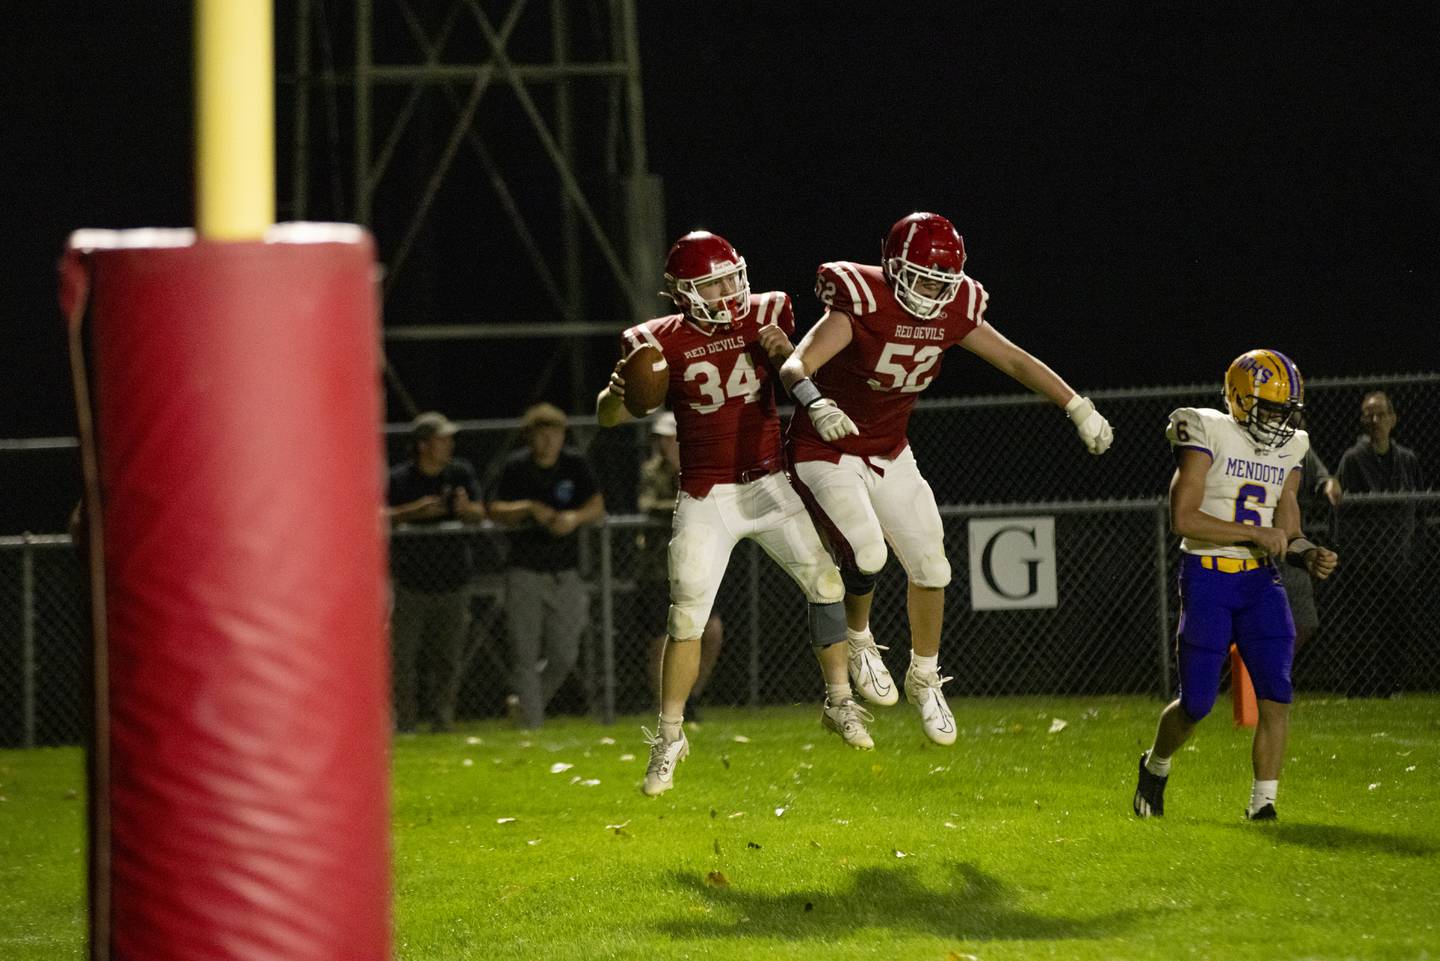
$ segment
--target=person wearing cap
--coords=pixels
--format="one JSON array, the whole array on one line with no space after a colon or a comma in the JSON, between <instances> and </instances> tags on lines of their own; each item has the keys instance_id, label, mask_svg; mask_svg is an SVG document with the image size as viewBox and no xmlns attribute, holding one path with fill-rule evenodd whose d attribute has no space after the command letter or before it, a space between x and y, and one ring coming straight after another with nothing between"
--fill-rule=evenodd
<instances>
[{"instance_id":1,"label":"person wearing cap","mask_svg":"<svg viewBox=\"0 0 1440 961\"><path fill-rule=\"evenodd\" d=\"M638 508L651 519L651 526L639 532L637 538L636 596L640 605L640 625L651 637L649 655L649 676L653 695L659 700L663 659L668 633L669 590L668 585L668 548L679 491L680 461L676 416L665 410L652 421L650 430L652 455L641 464L638 489ZM713 610L701 634L701 652L698 676L685 705L685 716L693 722L701 720L697 703L713 672L723 644L723 622Z\"/></svg>"},{"instance_id":2,"label":"person wearing cap","mask_svg":"<svg viewBox=\"0 0 1440 961\"><path fill-rule=\"evenodd\" d=\"M398 731L412 732L420 721L422 690L427 711L436 730L452 730L462 673L464 644L469 618L470 584L475 568L467 538L437 531L443 525L476 524L485 519L476 471L470 463L454 456L456 425L439 412L425 412L411 422L411 457L391 470L387 490L388 515L392 528L430 528L434 533L392 536L392 576L394 599L391 621L395 723Z\"/></svg>"},{"instance_id":3,"label":"person wearing cap","mask_svg":"<svg viewBox=\"0 0 1440 961\"><path fill-rule=\"evenodd\" d=\"M599 521L605 511L604 500L592 471L582 455L564 446L569 418L553 404L543 403L527 408L521 421L527 445L506 459L489 494L487 509L492 520L506 528L510 546L506 588L506 617L512 652L513 681L519 712L518 722L528 730L541 727L547 705L573 670L578 659L580 639L589 617L590 593L580 574L579 527Z\"/></svg>"}]
</instances>

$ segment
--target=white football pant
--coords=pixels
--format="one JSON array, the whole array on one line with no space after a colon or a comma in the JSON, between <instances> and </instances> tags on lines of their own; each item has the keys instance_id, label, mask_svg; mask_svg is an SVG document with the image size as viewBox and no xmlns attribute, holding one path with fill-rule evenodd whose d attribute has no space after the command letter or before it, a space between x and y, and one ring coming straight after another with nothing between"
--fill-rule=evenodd
<instances>
[{"instance_id":1,"label":"white football pant","mask_svg":"<svg viewBox=\"0 0 1440 961\"><path fill-rule=\"evenodd\" d=\"M671 600L667 628L672 639L698 639L709 617L733 548L744 538L753 539L792 577L812 604L834 603L843 599L844 592L839 573L823 545L807 511L782 471L748 483L715 485L705 497L699 499L683 492L679 496L668 553Z\"/></svg>"}]
</instances>

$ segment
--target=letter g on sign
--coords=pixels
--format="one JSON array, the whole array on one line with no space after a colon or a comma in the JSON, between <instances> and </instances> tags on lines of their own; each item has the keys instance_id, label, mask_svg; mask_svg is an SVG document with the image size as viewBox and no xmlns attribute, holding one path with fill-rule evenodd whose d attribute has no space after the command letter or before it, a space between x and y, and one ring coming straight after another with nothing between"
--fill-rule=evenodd
<instances>
[{"instance_id":1,"label":"letter g on sign","mask_svg":"<svg viewBox=\"0 0 1440 961\"><path fill-rule=\"evenodd\" d=\"M976 610L1032 608L1053 608L1057 603L1053 517L975 518L968 524L972 606Z\"/></svg>"}]
</instances>

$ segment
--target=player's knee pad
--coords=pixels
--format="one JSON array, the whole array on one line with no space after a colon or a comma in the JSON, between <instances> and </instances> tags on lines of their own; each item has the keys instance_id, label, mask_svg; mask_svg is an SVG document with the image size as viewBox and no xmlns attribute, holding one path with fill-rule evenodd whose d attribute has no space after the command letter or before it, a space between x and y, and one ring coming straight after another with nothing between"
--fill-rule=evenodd
<instances>
[{"instance_id":1,"label":"player's knee pad","mask_svg":"<svg viewBox=\"0 0 1440 961\"><path fill-rule=\"evenodd\" d=\"M1180 696L1181 708L1185 713L1192 723L1198 723L1211 712L1218 695L1218 680L1217 685L1203 689L1183 688Z\"/></svg>"},{"instance_id":2,"label":"player's knee pad","mask_svg":"<svg viewBox=\"0 0 1440 961\"><path fill-rule=\"evenodd\" d=\"M1286 704L1293 703L1293 686L1289 671L1266 671L1258 670L1251 672L1252 685L1257 699Z\"/></svg>"},{"instance_id":3,"label":"player's knee pad","mask_svg":"<svg viewBox=\"0 0 1440 961\"><path fill-rule=\"evenodd\" d=\"M941 544L937 549L924 552L913 570L907 571L910 582L921 587L939 589L946 587L951 581L952 573L950 564Z\"/></svg>"},{"instance_id":4,"label":"player's knee pad","mask_svg":"<svg viewBox=\"0 0 1440 961\"><path fill-rule=\"evenodd\" d=\"M818 650L846 640L846 623L843 604L838 601L827 603L812 603L808 605L808 623L812 646Z\"/></svg>"},{"instance_id":5,"label":"player's knee pad","mask_svg":"<svg viewBox=\"0 0 1440 961\"><path fill-rule=\"evenodd\" d=\"M839 570L832 564L827 562L811 571L807 579L806 598L812 605L836 603L843 600L846 588Z\"/></svg>"},{"instance_id":6,"label":"player's knee pad","mask_svg":"<svg viewBox=\"0 0 1440 961\"><path fill-rule=\"evenodd\" d=\"M701 637L709 616L708 610L701 610L698 604L686 605L672 602L667 617L667 631L671 639L677 641L694 641Z\"/></svg>"},{"instance_id":7,"label":"player's knee pad","mask_svg":"<svg viewBox=\"0 0 1440 961\"><path fill-rule=\"evenodd\" d=\"M667 617L667 631L672 638L686 640L699 638L709 617L710 612L709 595L705 584L682 574L670 580L671 602Z\"/></svg>"},{"instance_id":8,"label":"player's knee pad","mask_svg":"<svg viewBox=\"0 0 1440 961\"><path fill-rule=\"evenodd\" d=\"M854 563L858 570L872 577L878 574L883 568L888 557L886 545L883 541L863 544L856 547Z\"/></svg>"}]
</instances>

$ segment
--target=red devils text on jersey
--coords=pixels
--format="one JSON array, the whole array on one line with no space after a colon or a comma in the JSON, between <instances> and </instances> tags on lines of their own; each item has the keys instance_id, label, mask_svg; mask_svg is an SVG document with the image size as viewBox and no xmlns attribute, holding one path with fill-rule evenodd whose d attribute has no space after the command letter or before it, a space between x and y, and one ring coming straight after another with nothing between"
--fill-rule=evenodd
<instances>
[{"instance_id":1,"label":"red devils text on jersey","mask_svg":"<svg viewBox=\"0 0 1440 961\"><path fill-rule=\"evenodd\" d=\"M654 319L627 329L622 336L622 354L643 343L660 349L670 370L667 403L676 416L681 465L681 490L701 498L716 484L745 482L784 467L775 392L778 378L757 338L760 327L773 323L793 339L795 327L791 299L784 292L773 291L750 296L746 316L727 326L715 326L707 332L681 313Z\"/></svg>"},{"instance_id":2,"label":"red devils text on jersey","mask_svg":"<svg viewBox=\"0 0 1440 961\"><path fill-rule=\"evenodd\" d=\"M922 321L910 314L898 303L879 266L834 261L820 266L815 293L827 308L847 313L851 319L852 341L816 372L812 379L823 395L834 400L855 423L859 433L832 443L821 439L809 417L798 411L788 431L795 461L820 460L838 462L842 454L892 458L905 449L908 420L918 396L939 373L943 352L983 324L988 295L980 284L966 275L954 300L937 317Z\"/></svg>"}]
</instances>

